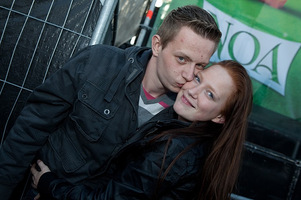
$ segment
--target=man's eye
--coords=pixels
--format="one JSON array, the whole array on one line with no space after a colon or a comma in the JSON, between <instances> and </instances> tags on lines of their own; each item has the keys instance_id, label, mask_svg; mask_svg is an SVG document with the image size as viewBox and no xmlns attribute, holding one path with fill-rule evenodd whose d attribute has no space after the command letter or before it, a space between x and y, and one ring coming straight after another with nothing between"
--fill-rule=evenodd
<instances>
[{"instance_id":1,"label":"man's eye","mask_svg":"<svg viewBox=\"0 0 301 200\"><path fill-rule=\"evenodd\" d=\"M201 80L200 79L198 76L195 76L195 79L199 84Z\"/></svg>"},{"instance_id":2,"label":"man's eye","mask_svg":"<svg viewBox=\"0 0 301 200\"><path fill-rule=\"evenodd\" d=\"M178 57L179 62L184 63L185 61L184 57Z\"/></svg>"}]
</instances>

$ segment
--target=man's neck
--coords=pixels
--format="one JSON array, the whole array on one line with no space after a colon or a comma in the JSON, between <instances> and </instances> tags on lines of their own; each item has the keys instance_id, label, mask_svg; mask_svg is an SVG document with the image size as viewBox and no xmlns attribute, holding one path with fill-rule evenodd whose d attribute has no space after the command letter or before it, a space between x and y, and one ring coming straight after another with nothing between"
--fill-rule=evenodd
<instances>
[{"instance_id":1,"label":"man's neck","mask_svg":"<svg viewBox=\"0 0 301 200\"><path fill-rule=\"evenodd\" d=\"M142 81L142 84L145 90L151 95L156 98L166 93L167 92L166 90L160 81L157 74L156 63L156 59L152 56L148 63L144 77Z\"/></svg>"}]
</instances>

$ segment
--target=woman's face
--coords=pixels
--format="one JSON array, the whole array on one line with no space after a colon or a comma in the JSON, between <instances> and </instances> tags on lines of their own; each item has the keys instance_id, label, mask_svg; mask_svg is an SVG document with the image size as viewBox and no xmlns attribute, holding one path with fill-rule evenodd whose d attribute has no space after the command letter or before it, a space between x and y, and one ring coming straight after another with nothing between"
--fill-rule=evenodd
<instances>
[{"instance_id":1,"label":"woman's face","mask_svg":"<svg viewBox=\"0 0 301 200\"><path fill-rule=\"evenodd\" d=\"M189 121L204 121L211 120L217 123L224 123L224 116L221 115L221 112L224 107L227 100L234 93L235 87L232 78L224 68L218 65L213 65L208 68L204 70L199 72L195 77L193 81L187 82L183 86L177 96L176 101L174 105L174 109L177 113L181 119Z\"/></svg>"}]
</instances>

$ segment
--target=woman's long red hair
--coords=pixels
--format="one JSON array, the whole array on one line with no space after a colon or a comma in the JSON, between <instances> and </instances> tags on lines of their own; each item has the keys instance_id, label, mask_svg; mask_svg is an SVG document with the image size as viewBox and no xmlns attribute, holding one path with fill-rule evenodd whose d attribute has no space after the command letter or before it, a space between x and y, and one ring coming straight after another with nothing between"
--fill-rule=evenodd
<instances>
[{"instance_id":1,"label":"woman's long red hair","mask_svg":"<svg viewBox=\"0 0 301 200\"><path fill-rule=\"evenodd\" d=\"M201 185L199 199L213 200L230 199L230 195L234 188L238 175L240 167L244 145L246 134L248 121L247 120L252 108L253 97L252 90L252 84L245 68L235 61L228 60L215 63L226 69L233 80L236 90L233 95L229 98L222 112L225 117L225 122L217 138L212 145L212 149L207 159L203 168Z\"/></svg>"}]
</instances>

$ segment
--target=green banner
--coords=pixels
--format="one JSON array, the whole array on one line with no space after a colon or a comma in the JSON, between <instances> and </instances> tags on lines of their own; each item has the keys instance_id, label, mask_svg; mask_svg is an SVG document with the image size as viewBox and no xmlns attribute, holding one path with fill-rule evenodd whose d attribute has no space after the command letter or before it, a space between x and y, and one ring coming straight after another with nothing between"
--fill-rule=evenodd
<instances>
[{"instance_id":1,"label":"green banner","mask_svg":"<svg viewBox=\"0 0 301 200\"><path fill-rule=\"evenodd\" d=\"M164 2L156 20L152 34L154 34L157 27L161 24L162 20L170 10L180 6L191 4L202 7L214 16L223 35L218 49L212 58L212 61L217 61L227 59L237 60L246 68L253 81L254 95L254 104L258 105L265 108L298 121L301 121L301 4L300 0L276 0L272 1L258 0L198 0L199 1L190 0L184 1L178 0Z\"/></svg>"}]
</instances>

